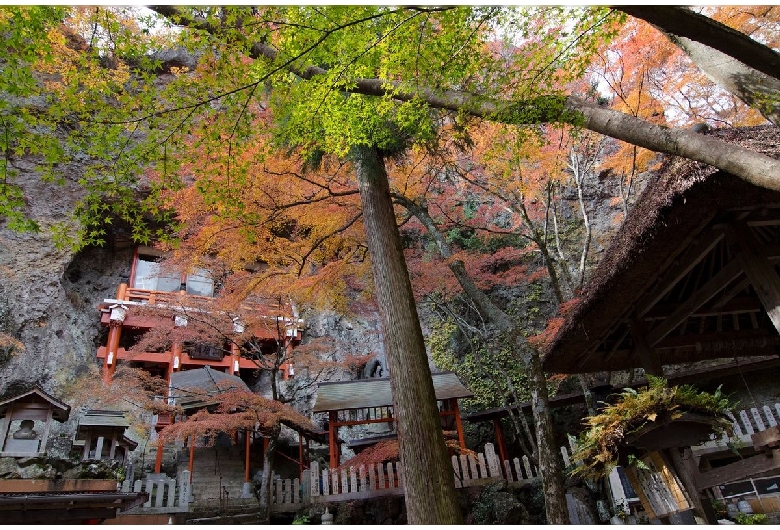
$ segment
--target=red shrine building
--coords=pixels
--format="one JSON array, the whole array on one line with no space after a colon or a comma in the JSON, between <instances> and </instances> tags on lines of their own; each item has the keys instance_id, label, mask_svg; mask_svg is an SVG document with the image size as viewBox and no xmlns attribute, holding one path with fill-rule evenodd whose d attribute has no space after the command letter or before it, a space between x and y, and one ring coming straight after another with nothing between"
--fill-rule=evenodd
<instances>
[{"instance_id":1,"label":"red shrine building","mask_svg":"<svg viewBox=\"0 0 780 530\"><path fill-rule=\"evenodd\" d=\"M128 310L133 306L190 306L199 310L213 306L215 286L207 271L199 270L194 273L163 272L157 262L163 254L149 247L138 247L135 252L128 283L119 284L115 299L107 299L99 306L102 326L108 327L108 337L105 345L98 348L97 357L103 360L103 377L106 382L110 381L118 362L131 362L152 374L163 376L169 383L171 374L178 371L208 366L213 369L233 375L241 376L258 369L258 365L250 359L241 358L239 344L231 342L222 348L204 348L197 344L173 344L168 351L143 352L129 351L131 347L143 334L157 326L168 324L162 317L138 314ZM254 339L259 342L261 350L270 353L277 351L279 341L284 342L283 347L291 349L300 343L301 333L298 320L284 316L285 308L275 307L270 304L253 304L249 309L265 315L270 319L279 321L284 329L283 337L274 332L278 326L270 326L265 334L262 329L255 332ZM291 375L292 366L281 365L285 378ZM176 317L175 324L186 326L186 317ZM238 333L241 325L238 321L235 325Z\"/></svg>"},{"instance_id":2,"label":"red shrine building","mask_svg":"<svg viewBox=\"0 0 780 530\"><path fill-rule=\"evenodd\" d=\"M170 403L182 401L175 391L179 380L200 380L212 373L209 379L228 377L247 390L245 382L256 379L260 368L274 363L261 363L241 355L241 340L253 340L253 350L259 355L275 356L278 351L291 352L301 341L301 321L290 316L293 312L291 307L281 307L277 304L258 302L242 304L243 314L250 313L269 322L268 326L258 326L249 338L244 333L244 325L234 318L233 331L236 338L231 338L229 330L222 346L172 341L169 347L152 351L139 351L133 348L144 334L156 328L171 327L188 326L187 315L220 310L215 303L215 283L206 270L197 270L192 273L173 272L163 269L159 262L163 256L158 250L141 246L134 251L128 282L119 284L115 298L104 300L99 306L101 327L107 328L107 335L96 356L102 361L103 382L110 383L118 365L126 363L163 379L168 385L167 395L161 397ZM261 443L254 447L255 438L252 433L242 432L228 442L234 452L232 460L241 462L240 476L242 480L232 498L249 498L250 466L250 452L260 454ZM154 430L158 432L178 419L166 414L159 414L154 417ZM161 473L164 450L163 443L158 441L153 473ZM194 441L186 440L191 481L198 472L193 473ZM284 380L293 375L293 366L285 362L278 367ZM198 409L194 404L183 404L186 415ZM176 377L190 371L206 374L196 377ZM169 309L166 316L154 313L150 308ZM215 398L197 406L212 406L219 401ZM316 434L298 432L299 439ZM216 490L229 494L222 484ZM215 458L212 451L207 457Z\"/></svg>"}]
</instances>

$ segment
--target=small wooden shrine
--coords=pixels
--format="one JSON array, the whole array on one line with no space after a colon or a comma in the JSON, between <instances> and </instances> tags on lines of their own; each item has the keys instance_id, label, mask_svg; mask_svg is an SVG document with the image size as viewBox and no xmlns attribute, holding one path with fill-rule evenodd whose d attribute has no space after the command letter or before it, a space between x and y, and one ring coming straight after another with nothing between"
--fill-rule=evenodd
<instances>
[{"instance_id":1,"label":"small wooden shrine","mask_svg":"<svg viewBox=\"0 0 780 530\"><path fill-rule=\"evenodd\" d=\"M138 443L125 435L126 429L131 425L126 412L110 410L88 410L79 422L77 437L74 441L74 449L83 448L81 454L82 460L115 460L123 464L129 454L137 447Z\"/></svg>"},{"instance_id":2,"label":"small wooden shrine","mask_svg":"<svg viewBox=\"0 0 780 530\"><path fill-rule=\"evenodd\" d=\"M326 382L318 384L318 392L313 412L327 414L330 457L330 469L339 467L342 440L338 436L339 427L378 424L387 424L391 432L373 440L374 443L395 437L394 424L393 398L389 378L368 379L338 382ZM474 394L464 386L453 371L431 374L444 431L456 431L460 447L466 449L458 403L458 399L470 397Z\"/></svg>"},{"instance_id":3,"label":"small wooden shrine","mask_svg":"<svg viewBox=\"0 0 780 530\"><path fill-rule=\"evenodd\" d=\"M45 455L52 421L64 422L68 419L70 412L70 406L56 399L38 387L0 402L0 414L3 420L0 429L0 439L2 443L0 450L0 457L20 457L41 456Z\"/></svg>"}]
</instances>

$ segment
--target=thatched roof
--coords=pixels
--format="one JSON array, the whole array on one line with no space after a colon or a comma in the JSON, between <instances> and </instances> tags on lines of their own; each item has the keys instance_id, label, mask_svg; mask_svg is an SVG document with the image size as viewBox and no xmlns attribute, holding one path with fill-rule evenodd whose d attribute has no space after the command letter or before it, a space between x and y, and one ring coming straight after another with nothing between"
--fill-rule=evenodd
<instances>
[{"instance_id":1,"label":"thatched roof","mask_svg":"<svg viewBox=\"0 0 780 530\"><path fill-rule=\"evenodd\" d=\"M596 349L605 347L604 340L635 313L637 301L672 275L676 263L704 232L719 222L726 222L735 211L780 206L780 193L757 187L713 167L674 156L667 160L655 178L648 184L584 290L577 305L571 310L559 331L544 351L544 367L548 372L577 373L622 369L642 366L637 357L618 347L622 339L614 338L613 352L593 355ZM773 127L753 127L749 128L716 130L710 134L780 159L780 129ZM671 361L688 362L698 360L693 353L686 358L664 359L665 364ZM731 255L730 248L720 252Z\"/></svg>"}]
</instances>

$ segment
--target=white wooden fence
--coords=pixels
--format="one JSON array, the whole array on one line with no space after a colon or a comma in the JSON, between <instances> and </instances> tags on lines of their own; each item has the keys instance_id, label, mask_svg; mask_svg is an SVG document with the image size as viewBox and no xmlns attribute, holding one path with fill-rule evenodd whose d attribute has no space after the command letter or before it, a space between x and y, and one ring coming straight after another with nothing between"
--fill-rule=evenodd
<instances>
[{"instance_id":1,"label":"white wooden fence","mask_svg":"<svg viewBox=\"0 0 780 530\"><path fill-rule=\"evenodd\" d=\"M309 486L310 474L303 473L303 482L297 478L293 479L277 479L273 482L271 494L271 510L276 513L281 512L295 512L302 508L307 507L310 503L310 490Z\"/></svg>"},{"instance_id":2,"label":"white wooden fence","mask_svg":"<svg viewBox=\"0 0 780 530\"><path fill-rule=\"evenodd\" d=\"M190 495L190 471L183 471L179 479L164 477L157 478L153 477L145 480L125 481L121 484L121 492L145 492L149 494L149 498L144 505L121 513L134 514L152 514L185 512L189 511Z\"/></svg>"},{"instance_id":3,"label":"white wooden fence","mask_svg":"<svg viewBox=\"0 0 780 530\"><path fill-rule=\"evenodd\" d=\"M730 443L734 445L752 445L751 435L771 428L780 425L780 402L772 405L766 404L759 407L753 407L739 411L731 416L734 433L730 438L726 433L719 438L712 434L709 442L692 448L694 456L722 450Z\"/></svg>"},{"instance_id":4,"label":"white wooden fence","mask_svg":"<svg viewBox=\"0 0 780 530\"><path fill-rule=\"evenodd\" d=\"M312 462L309 472L305 474L303 482L297 479L275 480L272 492L272 512L295 511L312 503L336 502L393 495L404 495L403 474L399 461L339 470L320 469L317 462ZM526 455L501 462L492 444L486 443L484 454L452 456L455 486L459 488L484 484L500 480L521 484L539 480L538 472ZM694 454L723 450L728 442L752 444L750 435L780 424L780 402L772 406L767 405L742 410L733 416L734 434L730 440L727 436L718 439L713 435L709 442L693 448ZM570 454L575 450L575 439L570 437L570 448L561 447L560 452L566 467L572 466Z\"/></svg>"},{"instance_id":5,"label":"white wooden fence","mask_svg":"<svg viewBox=\"0 0 780 530\"><path fill-rule=\"evenodd\" d=\"M338 469L320 469L318 462L312 462L309 472L305 474L303 483L297 479L275 480L272 492L272 511L277 512L295 511L312 503L336 502L404 494L403 471L399 462ZM479 453L476 457L469 455L452 456L455 486L459 488L489 483L500 480L517 483L525 483L538 480L538 473L527 457L515 458L511 461L506 460L502 463L495 452L493 444L487 443L484 453ZM568 465L568 451L562 447L562 452Z\"/></svg>"}]
</instances>

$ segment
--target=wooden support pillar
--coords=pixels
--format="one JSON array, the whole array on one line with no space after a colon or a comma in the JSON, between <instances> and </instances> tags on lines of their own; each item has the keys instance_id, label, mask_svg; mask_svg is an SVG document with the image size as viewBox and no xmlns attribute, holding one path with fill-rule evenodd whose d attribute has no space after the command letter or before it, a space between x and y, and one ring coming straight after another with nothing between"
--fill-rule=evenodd
<instances>
[{"instance_id":1,"label":"wooden support pillar","mask_svg":"<svg viewBox=\"0 0 780 530\"><path fill-rule=\"evenodd\" d=\"M113 460L115 458L118 441L117 439L118 435L116 431L112 432L111 442L109 455L109 459Z\"/></svg>"},{"instance_id":2,"label":"wooden support pillar","mask_svg":"<svg viewBox=\"0 0 780 530\"><path fill-rule=\"evenodd\" d=\"M303 447L303 435L299 430L298 434L299 442L299 480L302 480L303 476L304 465L303 454L304 456Z\"/></svg>"},{"instance_id":3,"label":"wooden support pillar","mask_svg":"<svg viewBox=\"0 0 780 530\"><path fill-rule=\"evenodd\" d=\"M337 425L338 419L338 415L337 411L329 411L329 440L330 462L330 468L332 469L337 468L340 464L340 447L338 441L338 430Z\"/></svg>"},{"instance_id":4,"label":"wooden support pillar","mask_svg":"<svg viewBox=\"0 0 780 530\"><path fill-rule=\"evenodd\" d=\"M234 375L238 375L240 366L240 349L237 343L231 342L230 346L231 356L231 373Z\"/></svg>"},{"instance_id":5,"label":"wooden support pillar","mask_svg":"<svg viewBox=\"0 0 780 530\"><path fill-rule=\"evenodd\" d=\"M194 466L194 460L195 440L195 436L190 436L190 444L189 459L188 468L190 476L190 483L192 482L192 478Z\"/></svg>"},{"instance_id":6,"label":"wooden support pillar","mask_svg":"<svg viewBox=\"0 0 780 530\"><path fill-rule=\"evenodd\" d=\"M739 258L743 265L745 272L776 330L780 333L780 277L764 252L761 244L747 225L742 220L734 220L728 233L729 240L738 245L741 251Z\"/></svg>"},{"instance_id":7,"label":"wooden support pillar","mask_svg":"<svg viewBox=\"0 0 780 530\"><path fill-rule=\"evenodd\" d=\"M88 431L86 434L85 444L83 454L82 456L82 460L89 460L89 453L91 446L92 436L92 432Z\"/></svg>"},{"instance_id":8,"label":"wooden support pillar","mask_svg":"<svg viewBox=\"0 0 780 530\"><path fill-rule=\"evenodd\" d=\"M631 318L631 329L635 344L635 352L639 357L643 367L646 373L654 376L663 377L663 369L660 360L652 348L648 343L646 337L646 331L643 322L637 318Z\"/></svg>"},{"instance_id":9,"label":"wooden support pillar","mask_svg":"<svg viewBox=\"0 0 780 530\"><path fill-rule=\"evenodd\" d=\"M248 483L250 480L250 431L247 429L244 430L245 436L245 483Z\"/></svg>"},{"instance_id":10,"label":"wooden support pillar","mask_svg":"<svg viewBox=\"0 0 780 530\"><path fill-rule=\"evenodd\" d=\"M102 458L102 453L104 442L105 441L104 436L98 436L97 441L95 452L95 460L101 460Z\"/></svg>"},{"instance_id":11,"label":"wooden support pillar","mask_svg":"<svg viewBox=\"0 0 780 530\"><path fill-rule=\"evenodd\" d=\"M126 300L128 285L125 283L120 283L117 290L116 299L122 301Z\"/></svg>"},{"instance_id":12,"label":"wooden support pillar","mask_svg":"<svg viewBox=\"0 0 780 530\"><path fill-rule=\"evenodd\" d=\"M168 365L167 380L170 384L172 374L180 370L182 351L182 344L179 342L174 342L171 346L171 353L170 360Z\"/></svg>"},{"instance_id":13,"label":"wooden support pillar","mask_svg":"<svg viewBox=\"0 0 780 530\"><path fill-rule=\"evenodd\" d=\"M457 399L452 399L454 413L459 444L461 449L466 449L465 439L462 424L458 403Z\"/></svg>"},{"instance_id":14,"label":"wooden support pillar","mask_svg":"<svg viewBox=\"0 0 780 530\"><path fill-rule=\"evenodd\" d=\"M700 493L696 483L696 477L699 473L690 447L685 447L681 455L679 448L672 448L665 451L673 468L684 487L688 498L693 506L695 514L702 518L709 524L717 524L717 517L707 496Z\"/></svg>"},{"instance_id":15,"label":"wooden support pillar","mask_svg":"<svg viewBox=\"0 0 780 530\"><path fill-rule=\"evenodd\" d=\"M163 449L164 447L162 439L158 439L156 459L155 462L155 473L161 473L161 468L163 456Z\"/></svg>"},{"instance_id":16,"label":"wooden support pillar","mask_svg":"<svg viewBox=\"0 0 780 530\"><path fill-rule=\"evenodd\" d=\"M109 332L107 344L107 353L104 361L103 376L104 383L108 385L111 381L114 373L117 361L119 344L121 333L122 323L120 322L111 321L109 324Z\"/></svg>"},{"instance_id":17,"label":"wooden support pillar","mask_svg":"<svg viewBox=\"0 0 780 530\"><path fill-rule=\"evenodd\" d=\"M502 463L509 460L506 450L504 435L502 426L499 418L494 418L493 420L494 430L495 436L499 451L499 455Z\"/></svg>"}]
</instances>

